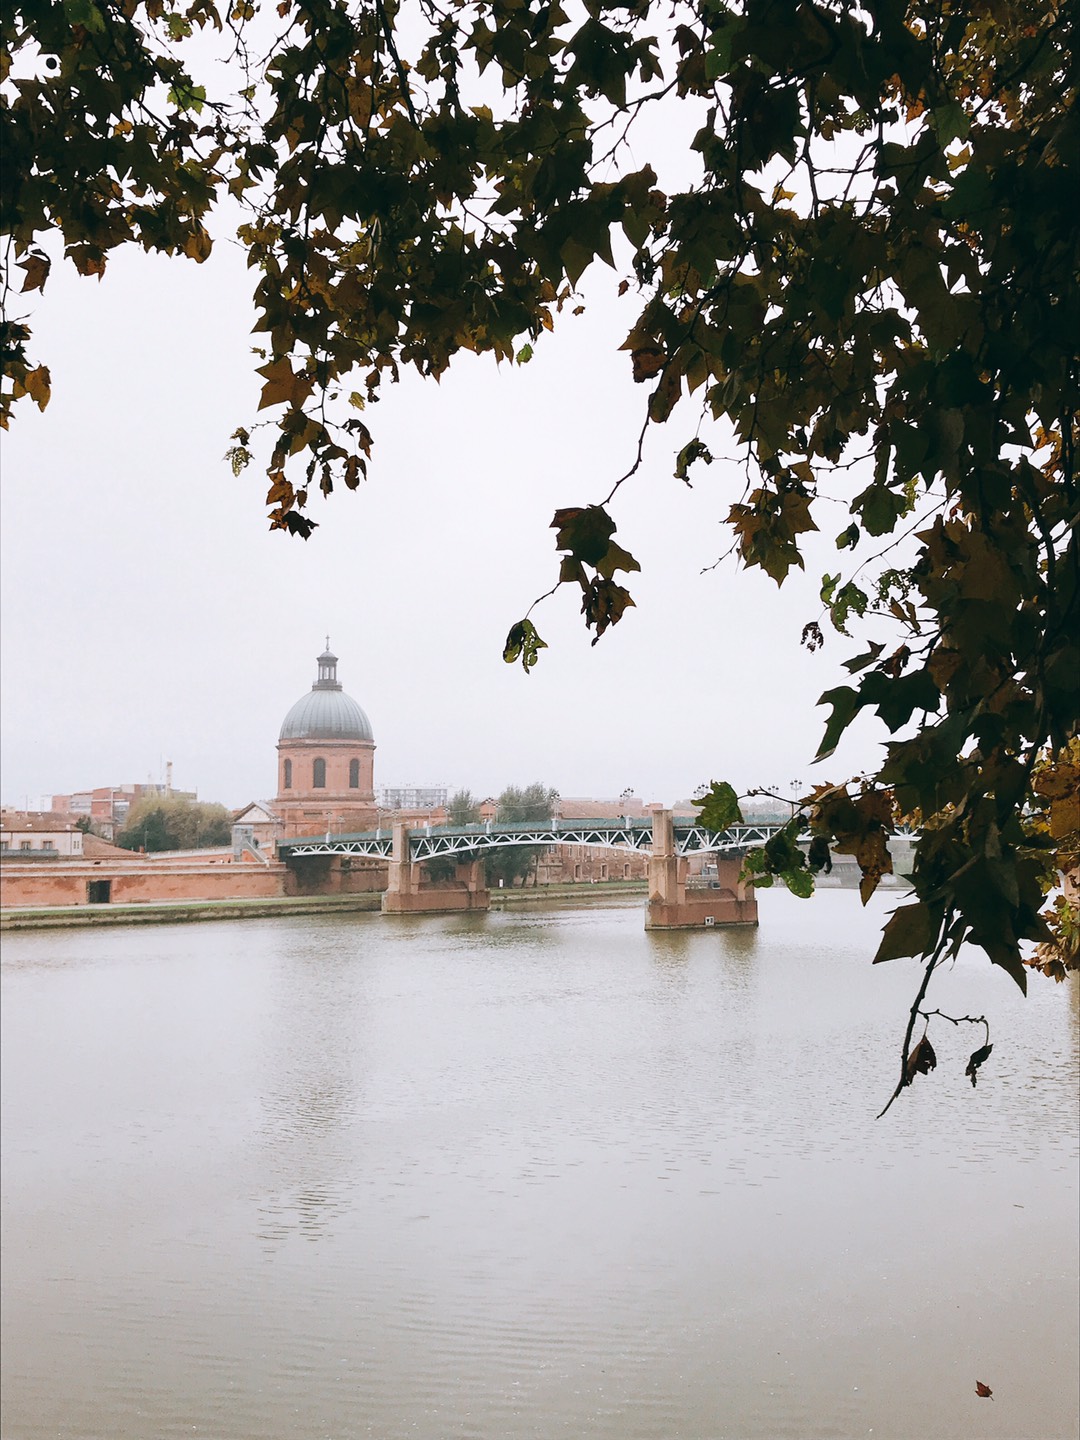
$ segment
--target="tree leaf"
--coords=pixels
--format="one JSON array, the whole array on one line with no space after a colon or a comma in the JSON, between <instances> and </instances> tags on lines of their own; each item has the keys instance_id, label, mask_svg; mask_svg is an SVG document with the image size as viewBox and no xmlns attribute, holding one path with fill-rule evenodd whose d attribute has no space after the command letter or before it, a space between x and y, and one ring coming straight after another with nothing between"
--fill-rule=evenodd
<instances>
[{"instance_id":1,"label":"tree leaf","mask_svg":"<svg viewBox=\"0 0 1080 1440\"><path fill-rule=\"evenodd\" d=\"M694 806L700 809L699 822L705 828L717 833L725 831L732 825L744 823L736 791L728 782L717 782L713 781L704 795L693 800Z\"/></svg>"},{"instance_id":2,"label":"tree leaf","mask_svg":"<svg viewBox=\"0 0 1080 1440\"><path fill-rule=\"evenodd\" d=\"M937 1058L928 1036L924 1035L913 1048L908 1057L906 1068L906 1084L910 1085L917 1074L927 1074L937 1067Z\"/></svg>"},{"instance_id":3,"label":"tree leaf","mask_svg":"<svg viewBox=\"0 0 1080 1440\"><path fill-rule=\"evenodd\" d=\"M964 1073L970 1078L973 1088L977 1085L977 1073L982 1064L988 1059L993 1049L993 1044L987 1044L974 1051L970 1057Z\"/></svg>"},{"instance_id":4,"label":"tree leaf","mask_svg":"<svg viewBox=\"0 0 1080 1440\"><path fill-rule=\"evenodd\" d=\"M33 251L17 264L26 272L24 282L21 288L21 292L36 291L43 291L51 266L51 261L49 257L41 252Z\"/></svg>"},{"instance_id":5,"label":"tree leaf","mask_svg":"<svg viewBox=\"0 0 1080 1440\"><path fill-rule=\"evenodd\" d=\"M930 954L936 937L937 929L932 911L926 902L918 901L896 909L885 926L881 941L872 963L876 964L898 958Z\"/></svg>"},{"instance_id":6,"label":"tree leaf","mask_svg":"<svg viewBox=\"0 0 1080 1440\"><path fill-rule=\"evenodd\" d=\"M833 754L842 734L864 703L857 692L850 687L842 686L827 692L820 697L818 704L832 704L833 712L828 721L823 739L815 756L815 761L827 758Z\"/></svg>"},{"instance_id":7,"label":"tree leaf","mask_svg":"<svg viewBox=\"0 0 1080 1440\"><path fill-rule=\"evenodd\" d=\"M537 661L539 650L547 647L528 618L524 618L511 627L504 646L503 658L506 663L513 663L520 658L526 674L528 674Z\"/></svg>"}]
</instances>

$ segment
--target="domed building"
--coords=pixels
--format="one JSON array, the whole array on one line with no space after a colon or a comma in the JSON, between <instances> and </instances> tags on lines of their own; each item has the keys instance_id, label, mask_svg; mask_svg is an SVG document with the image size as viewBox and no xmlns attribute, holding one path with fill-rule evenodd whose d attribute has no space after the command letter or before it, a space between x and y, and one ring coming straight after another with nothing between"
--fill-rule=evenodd
<instances>
[{"instance_id":1,"label":"domed building","mask_svg":"<svg viewBox=\"0 0 1080 1440\"><path fill-rule=\"evenodd\" d=\"M293 705L282 723L278 744L278 791L273 805L286 835L351 832L372 827L376 817L373 778L374 739L371 724L361 705L344 692L337 675L338 657L330 651L328 641L326 650L317 657L317 678L310 690Z\"/></svg>"}]
</instances>

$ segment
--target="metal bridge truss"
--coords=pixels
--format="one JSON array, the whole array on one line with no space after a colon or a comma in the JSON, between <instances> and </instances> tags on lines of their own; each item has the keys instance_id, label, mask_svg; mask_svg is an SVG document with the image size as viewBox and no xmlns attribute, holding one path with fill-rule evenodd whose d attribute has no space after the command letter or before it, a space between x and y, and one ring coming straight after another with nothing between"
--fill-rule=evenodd
<instances>
[{"instance_id":1,"label":"metal bridge truss","mask_svg":"<svg viewBox=\"0 0 1080 1440\"><path fill-rule=\"evenodd\" d=\"M410 832L410 859L415 862L513 846L585 846L636 852L651 852L653 838L652 823L604 821L558 821L541 824L478 828L427 827ZM674 852L680 856L719 853L739 854L766 841L780 829L779 825L747 824L734 826L723 832L713 832L692 823L674 823ZM353 835L340 835L279 842L278 853L283 858L295 856L350 855L389 859L392 853L392 835L381 830Z\"/></svg>"}]
</instances>

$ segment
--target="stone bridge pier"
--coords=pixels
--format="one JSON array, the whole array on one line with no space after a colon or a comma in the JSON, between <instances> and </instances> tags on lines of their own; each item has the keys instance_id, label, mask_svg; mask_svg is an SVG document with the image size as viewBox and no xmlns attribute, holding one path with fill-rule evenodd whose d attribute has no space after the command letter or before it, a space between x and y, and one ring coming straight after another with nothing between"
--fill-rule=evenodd
<instances>
[{"instance_id":1,"label":"stone bridge pier","mask_svg":"<svg viewBox=\"0 0 1080 1440\"><path fill-rule=\"evenodd\" d=\"M662 810L653 812L653 842L649 865L649 893L645 929L687 929L707 926L758 925L758 908L753 889L740 883L741 857L717 854L717 888L687 890L686 882L688 861L676 853L672 811Z\"/></svg>"},{"instance_id":2,"label":"stone bridge pier","mask_svg":"<svg viewBox=\"0 0 1080 1440\"><path fill-rule=\"evenodd\" d=\"M431 884L425 879L423 863L411 859L409 829L403 823L394 823L392 835L392 849L389 864L388 888L383 892L381 908L383 914L435 914L490 909L490 898L482 859L459 863L454 881Z\"/></svg>"}]
</instances>

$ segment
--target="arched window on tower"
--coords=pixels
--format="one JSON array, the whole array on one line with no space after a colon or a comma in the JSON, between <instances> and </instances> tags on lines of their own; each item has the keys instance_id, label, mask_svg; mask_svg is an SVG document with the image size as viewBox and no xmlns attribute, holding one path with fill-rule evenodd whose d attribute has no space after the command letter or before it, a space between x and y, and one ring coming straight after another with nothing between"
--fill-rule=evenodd
<instances>
[{"instance_id":1,"label":"arched window on tower","mask_svg":"<svg viewBox=\"0 0 1080 1440\"><path fill-rule=\"evenodd\" d=\"M349 788L360 788L360 761L356 758L350 759L349 772Z\"/></svg>"},{"instance_id":2,"label":"arched window on tower","mask_svg":"<svg viewBox=\"0 0 1080 1440\"><path fill-rule=\"evenodd\" d=\"M326 760L321 758L316 758L313 762L313 788L326 788Z\"/></svg>"},{"instance_id":3,"label":"arched window on tower","mask_svg":"<svg viewBox=\"0 0 1080 1440\"><path fill-rule=\"evenodd\" d=\"M283 789L287 790L292 788L292 763L291 759L285 759L283 763Z\"/></svg>"}]
</instances>

